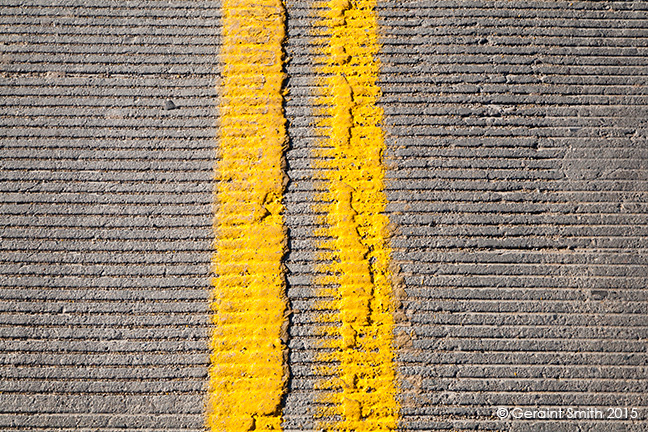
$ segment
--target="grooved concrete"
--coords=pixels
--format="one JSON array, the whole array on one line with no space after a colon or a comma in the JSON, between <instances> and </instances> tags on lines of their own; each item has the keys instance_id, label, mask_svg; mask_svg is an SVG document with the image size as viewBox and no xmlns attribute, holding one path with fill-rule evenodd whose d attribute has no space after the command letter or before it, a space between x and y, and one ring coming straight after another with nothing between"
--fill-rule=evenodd
<instances>
[{"instance_id":1,"label":"grooved concrete","mask_svg":"<svg viewBox=\"0 0 648 432\"><path fill-rule=\"evenodd\" d=\"M211 257L212 179L214 152L219 5L213 2L65 1L4 2L0 13L1 31L0 174L1 206L0 327L0 430L110 431L115 430L203 430L208 357L208 326L209 262ZM165 110L165 101L172 100L178 109Z\"/></svg>"},{"instance_id":2,"label":"grooved concrete","mask_svg":"<svg viewBox=\"0 0 648 432\"><path fill-rule=\"evenodd\" d=\"M648 244L646 91L648 82L648 4L641 2L385 2L380 3L383 29L382 83L389 152L389 211L396 228L392 242L405 282L404 311L407 319L398 330L411 336L400 352L404 430L588 430L597 431L644 430L646 417L648 310L646 289L648 263L645 253ZM637 407L643 421L596 421L498 420L494 413L497 407Z\"/></svg>"},{"instance_id":3,"label":"grooved concrete","mask_svg":"<svg viewBox=\"0 0 648 432\"><path fill-rule=\"evenodd\" d=\"M641 431L647 415L648 250L648 2L410 1L380 1L382 82L387 147L389 215L393 225L391 243L404 280L397 337L402 409L401 430ZM218 64L219 2L154 1L6 0L0 10L0 205L0 429L37 431L202 430L207 363L209 272ZM289 183L285 199L290 251L286 261L291 305L290 346L291 382L284 409L286 430L312 430L317 410L315 316L317 245L313 195L322 185L314 168L313 150L320 144L313 109L317 84L313 71L317 4L289 0L288 13L287 114L291 146L287 154ZM494 416L496 407L638 407L642 421L502 421ZM165 111L165 100L171 99L179 108Z\"/></svg>"}]
</instances>

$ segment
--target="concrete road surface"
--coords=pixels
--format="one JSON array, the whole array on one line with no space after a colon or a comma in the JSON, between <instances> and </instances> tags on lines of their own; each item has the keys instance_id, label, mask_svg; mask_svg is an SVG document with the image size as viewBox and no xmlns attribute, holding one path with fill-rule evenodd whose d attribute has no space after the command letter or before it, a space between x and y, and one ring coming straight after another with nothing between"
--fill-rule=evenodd
<instances>
[{"instance_id":1,"label":"concrete road surface","mask_svg":"<svg viewBox=\"0 0 648 432\"><path fill-rule=\"evenodd\" d=\"M377 2L379 108L384 112L384 214L388 216L394 293L398 300L393 338L398 431L645 431L648 414L648 3L639 1L384 1ZM1 0L0 11L0 431L203 431L206 423L211 321L210 299L219 105L223 86L222 25L224 3L199 0ZM289 317L287 336L289 378L281 406L284 431L320 430L326 409L318 315L318 279L321 275L321 220L316 203L322 203L322 112L316 103L322 83L317 64L324 35L318 31L325 3L286 0L285 56L286 174L289 178L283 198L288 251L284 258Z\"/></svg>"}]
</instances>

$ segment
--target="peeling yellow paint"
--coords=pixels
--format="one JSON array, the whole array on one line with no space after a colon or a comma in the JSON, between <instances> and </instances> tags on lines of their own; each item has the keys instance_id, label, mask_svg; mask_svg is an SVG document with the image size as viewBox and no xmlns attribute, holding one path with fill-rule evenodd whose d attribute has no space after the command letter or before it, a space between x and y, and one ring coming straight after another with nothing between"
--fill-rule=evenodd
<instances>
[{"instance_id":1,"label":"peeling yellow paint","mask_svg":"<svg viewBox=\"0 0 648 432\"><path fill-rule=\"evenodd\" d=\"M322 22L328 42L323 48L318 73L322 75L320 105L324 118L318 127L325 137L318 167L325 179L326 190L318 196L319 210L326 214L320 222L326 227L317 233L328 239L320 245L321 276L322 295L330 298L320 302L323 344L327 351L318 358L334 366L319 368L319 373L329 377L316 385L324 394L320 401L327 407L321 409L319 429L336 431L387 431L396 429L399 411L395 373L393 345L395 303L390 282L390 250L387 243L388 220L385 214L386 197L383 190L384 168L382 161L384 146L382 128L383 112L376 104L380 92L376 79L379 73L376 7L376 0L330 0L325 6Z\"/></svg>"},{"instance_id":2,"label":"peeling yellow paint","mask_svg":"<svg viewBox=\"0 0 648 432\"><path fill-rule=\"evenodd\" d=\"M282 198L286 182L283 154L287 144L282 89L284 79L282 43L285 37L285 9L280 0L224 0L222 4L222 87L220 109L219 160L216 167L215 251L212 262L214 276L212 302L214 328L211 341L207 418L207 426L212 431L233 432L255 430L281 430L281 403L287 380L287 365L285 361L286 314L285 279L282 261L286 248Z\"/></svg>"}]
</instances>

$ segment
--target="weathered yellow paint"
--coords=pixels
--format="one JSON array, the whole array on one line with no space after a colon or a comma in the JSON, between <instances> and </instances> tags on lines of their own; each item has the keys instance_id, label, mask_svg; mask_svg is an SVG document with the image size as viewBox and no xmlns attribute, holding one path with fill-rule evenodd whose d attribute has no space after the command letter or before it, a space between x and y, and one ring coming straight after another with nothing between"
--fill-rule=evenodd
<instances>
[{"instance_id":1,"label":"weathered yellow paint","mask_svg":"<svg viewBox=\"0 0 648 432\"><path fill-rule=\"evenodd\" d=\"M322 331L323 345L329 351L318 358L335 366L320 368L319 372L331 377L317 385L327 395L320 401L329 404L320 414L320 429L340 431L387 431L396 429L399 411L395 373L393 342L395 304L391 287L390 252L387 242L388 219L385 214L386 198L383 190L384 170L382 156L385 148L382 129L383 113L376 103L380 93L376 80L379 73L376 7L376 0L330 0L326 6L322 22L328 42L322 49L321 65L317 72L322 75L320 104L324 119L319 126L325 137L318 167L325 179L326 189L318 198L318 202L326 203L317 209L326 213L321 222L326 227L318 233L329 239L321 245L321 272L325 275L319 281L328 300L320 302L321 322L327 323Z\"/></svg>"},{"instance_id":2,"label":"weathered yellow paint","mask_svg":"<svg viewBox=\"0 0 648 432\"><path fill-rule=\"evenodd\" d=\"M287 382L287 366L284 359L287 307L282 259L286 251L286 234L283 222L282 198L286 182L283 153L287 144L282 89L284 79L282 43L285 37L285 11L281 0L224 0L222 4L222 78L220 112L219 156L216 171L215 251L212 261L214 275L212 303L214 329L211 338L211 364L209 375L207 426L212 431L233 432L255 430L281 430L281 402Z\"/></svg>"}]
</instances>

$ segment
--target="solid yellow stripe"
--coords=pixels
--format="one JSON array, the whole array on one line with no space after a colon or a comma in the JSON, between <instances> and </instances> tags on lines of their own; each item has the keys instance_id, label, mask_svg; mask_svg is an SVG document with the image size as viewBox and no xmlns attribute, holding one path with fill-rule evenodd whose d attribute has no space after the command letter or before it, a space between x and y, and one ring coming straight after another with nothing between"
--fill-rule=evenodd
<instances>
[{"instance_id":1,"label":"solid yellow stripe","mask_svg":"<svg viewBox=\"0 0 648 432\"><path fill-rule=\"evenodd\" d=\"M224 0L222 6L223 15L222 76L220 112L220 132L216 173L215 251L212 261L214 275L212 304L214 329L211 339L211 359L207 424L211 431L281 430L281 402L287 382L287 366L284 360L286 324L285 273L281 262L286 250L286 232L284 227L282 198L286 182L283 154L287 144L282 87L284 81L282 44L285 37L285 14L283 2L276 0Z\"/></svg>"},{"instance_id":2,"label":"solid yellow stripe","mask_svg":"<svg viewBox=\"0 0 648 432\"><path fill-rule=\"evenodd\" d=\"M328 2L323 22L329 43L323 48L322 65L318 72L323 75L321 103L325 117L320 126L328 138L318 166L326 178L327 188L318 201L330 203L325 206L327 216L321 221L326 227L319 234L331 239L320 246L325 250L319 258L326 261L319 270L329 275L319 279L319 283L333 288L323 290L323 294L334 299L320 304L321 309L333 312L324 314L321 320L332 324L323 331L327 338L323 345L332 351L319 359L336 365L330 370L320 370L336 377L319 383L318 388L328 390L328 396L320 401L329 403L331 408L321 410L320 429L341 431L387 431L396 429L399 411L395 373L393 342L395 304L391 287L390 252L387 242L388 219L385 214L386 198L383 190L384 168L381 158L385 149L382 130L383 112L376 104L380 91L376 81L379 73L376 6L376 0L333 0Z\"/></svg>"}]
</instances>

